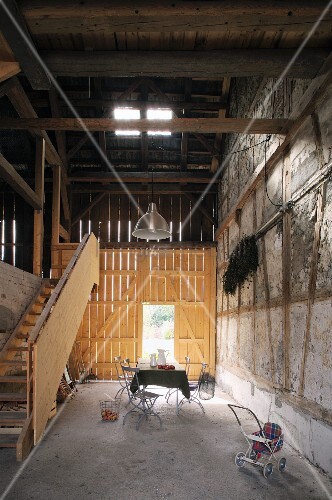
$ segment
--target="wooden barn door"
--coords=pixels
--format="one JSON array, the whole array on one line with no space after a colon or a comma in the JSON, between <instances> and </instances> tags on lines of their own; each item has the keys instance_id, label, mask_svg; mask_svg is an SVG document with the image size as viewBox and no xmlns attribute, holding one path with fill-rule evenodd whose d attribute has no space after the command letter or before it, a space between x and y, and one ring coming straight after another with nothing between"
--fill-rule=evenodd
<instances>
[{"instance_id":1,"label":"wooden barn door","mask_svg":"<svg viewBox=\"0 0 332 500\"><path fill-rule=\"evenodd\" d=\"M181 249L100 249L100 275L99 286L93 290L76 338L76 352L81 351L84 363L100 379L114 379L116 375L113 361L115 356L127 357L134 361L142 355L143 311L143 304L162 304L175 306L175 337L174 341L175 357L182 364L186 355L191 357L190 377L195 379L199 373L202 360L206 361L213 370L215 366L216 258L216 248ZM53 255L53 270L59 276L76 245L62 244L57 246Z\"/></svg>"}]
</instances>

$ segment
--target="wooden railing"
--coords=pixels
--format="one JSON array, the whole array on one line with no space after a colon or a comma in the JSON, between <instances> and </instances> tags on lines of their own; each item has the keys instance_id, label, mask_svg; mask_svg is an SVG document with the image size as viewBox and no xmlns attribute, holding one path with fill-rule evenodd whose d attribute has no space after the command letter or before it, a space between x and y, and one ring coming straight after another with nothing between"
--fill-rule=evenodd
<instances>
[{"instance_id":1,"label":"wooden railing","mask_svg":"<svg viewBox=\"0 0 332 500\"><path fill-rule=\"evenodd\" d=\"M76 336L93 285L99 282L99 246L96 237L92 234L85 236L72 257L29 337L29 343L30 361L28 370L32 385L31 391L28 395L32 409L32 423L34 431L34 445L38 442L42 435L47 423L52 405L56 396L57 389Z\"/></svg>"}]
</instances>

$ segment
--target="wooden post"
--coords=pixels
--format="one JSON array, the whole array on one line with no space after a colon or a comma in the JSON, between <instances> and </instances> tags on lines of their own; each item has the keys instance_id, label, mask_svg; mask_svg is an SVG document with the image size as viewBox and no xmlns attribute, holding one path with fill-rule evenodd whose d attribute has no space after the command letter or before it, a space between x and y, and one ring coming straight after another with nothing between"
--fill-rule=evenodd
<instances>
[{"instance_id":1,"label":"wooden post","mask_svg":"<svg viewBox=\"0 0 332 500\"><path fill-rule=\"evenodd\" d=\"M41 203L41 210L34 210L34 229L33 252L33 275L42 276L43 252L44 225L43 218L44 192L44 178L45 156L45 140L41 137L36 137L35 178L35 192Z\"/></svg>"},{"instance_id":2,"label":"wooden post","mask_svg":"<svg viewBox=\"0 0 332 500\"><path fill-rule=\"evenodd\" d=\"M283 219L282 261L283 311L283 322L284 326L283 339L283 352L284 356L283 361L283 385L285 389L290 390L290 309L291 289L290 285L291 279L291 214L288 212L284 212ZM291 167L289 155L289 148L286 148L284 155L283 176L283 202L285 203L291 198Z\"/></svg>"},{"instance_id":3,"label":"wooden post","mask_svg":"<svg viewBox=\"0 0 332 500\"><path fill-rule=\"evenodd\" d=\"M52 246L59 244L60 228L60 192L61 174L60 167L61 166L57 165L53 167L53 185L52 208Z\"/></svg>"},{"instance_id":4,"label":"wooden post","mask_svg":"<svg viewBox=\"0 0 332 500\"><path fill-rule=\"evenodd\" d=\"M305 370L309 347L311 326L312 310L315 299L317 272L321 234L321 227L322 225L326 200L327 180L320 187L317 194L316 211L316 220L315 224L311 262L309 278L308 293L307 308L306 327L305 331L299 377L299 395L303 397L305 386ZM320 170L324 166L325 162L323 153L323 149L321 133L319 122L317 115L313 112L312 119L318 160Z\"/></svg>"}]
</instances>

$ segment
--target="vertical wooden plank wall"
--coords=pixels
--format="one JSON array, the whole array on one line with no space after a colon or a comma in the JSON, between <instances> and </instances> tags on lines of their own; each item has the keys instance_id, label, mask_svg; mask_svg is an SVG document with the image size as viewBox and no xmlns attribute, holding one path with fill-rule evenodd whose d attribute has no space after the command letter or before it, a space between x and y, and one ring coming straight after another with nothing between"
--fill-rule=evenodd
<instances>
[{"instance_id":1,"label":"vertical wooden plank wall","mask_svg":"<svg viewBox=\"0 0 332 500\"><path fill-rule=\"evenodd\" d=\"M115 356L127 357L134 361L142 355L143 303L175 305L175 358L184 363L185 356L191 356L191 378L198 378L202 359L208 362L212 371L215 367L216 261L216 248L212 248L182 249L100 249L100 276L99 285L91 295L78 332L76 340L81 346L85 365L101 380L113 379L116 375L113 361ZM74 250L72 244L61 244L53 247L53 276L60 277Z\"/></svg>"}]
</instances>

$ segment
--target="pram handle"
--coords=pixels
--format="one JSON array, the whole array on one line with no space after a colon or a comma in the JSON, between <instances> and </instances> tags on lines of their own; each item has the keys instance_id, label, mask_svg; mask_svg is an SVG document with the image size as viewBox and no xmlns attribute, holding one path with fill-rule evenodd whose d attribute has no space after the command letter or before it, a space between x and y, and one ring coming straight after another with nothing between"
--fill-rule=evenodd
<instances>
[{"instance_id":1,"label":"pram handle","mask_svg":"<svg viewBox=\"0 0 332 500\"><path fill-rule=\"evenodd\" d=\"M237 405L228 404L229 408L231 409L234 414L237 421L240 427L242 427L241 424L241 423L235 410L233 409L236 408L243 410L246 410L253 416L256 421L261 433L262 433L263 436L263 430L261 425L256 415L248 408Z\"/></svg>"}]
</instances>

